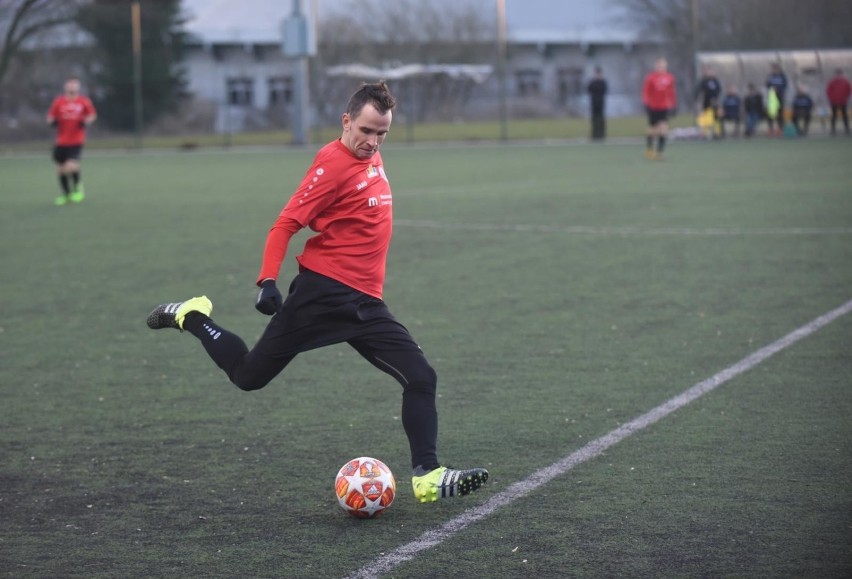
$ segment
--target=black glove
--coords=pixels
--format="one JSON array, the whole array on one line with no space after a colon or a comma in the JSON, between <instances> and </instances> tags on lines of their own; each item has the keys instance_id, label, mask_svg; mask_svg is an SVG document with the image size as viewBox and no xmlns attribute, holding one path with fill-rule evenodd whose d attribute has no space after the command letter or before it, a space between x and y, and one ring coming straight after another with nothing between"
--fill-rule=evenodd
<instances>
[{"instance_id":1,"label":"black glove","mask_svg":"<svg viewBox=\"0 0 852 579\"><path fill-rule=\"evenodd\" d=\"M276 280L268 279L261 282L261 288L258 294L255 307L260 312L266 315L273 315L279 310L282 305L283 301L282 295L276 286Z\"/></svg>"},{"instance_id":2,"label":"black glove","mask_svg":"<svg viewBox=\"0 0 852 579\"><path fill-rule=\"evenodd\" d=\"M58 121L57 119L53 119L50 124L51 127L57 127L58 125Z\"/></svg>"},{"instance_id":3,"label":"black glove","mask_svg":"<svg viewBox=\"0 0 852 579\"><path fill-rule=\"evenodd\" d=\"M85 129L87 126L86 122L82 120L80 121L79 122L79 127L83 129Z\"/></svg>"}]
</instances>

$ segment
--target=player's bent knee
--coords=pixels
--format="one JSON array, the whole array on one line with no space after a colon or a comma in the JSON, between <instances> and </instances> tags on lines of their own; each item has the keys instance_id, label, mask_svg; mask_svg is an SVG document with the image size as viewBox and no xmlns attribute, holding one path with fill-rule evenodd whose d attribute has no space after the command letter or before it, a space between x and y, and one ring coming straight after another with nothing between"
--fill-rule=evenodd
<instances>
[{"instance_id":1,"label":"player's bent knee","mask_svg":"<svg viewBox=\"0 0 852 579\"><path fill-rule=\"evenodd\" d=\"M240 390L245 391L255 391L263 388L267 384L248 384L234 383Z\"/></svg>"},{"instance_id":2,"label":"player's bent knee","mask_svg":"<svg viewBox=\"0 0 852 579\"><path fill-rule=\"evenodd\" d=\"M246 391L253 391L262 389L272 380L270 378L259 376L249 376L236 374L232 374L230 377L232 383L241 390Z\"/></svg>"},{"instance_id":3,"label":"player's bent knee","mask_svg":"<svg viewBox=\"0 0 852 579\"><path fill-rule=\"evenodd\" d=\"M414 392L435 396L437 389L437 373L428 365L415 377L409 377L409 381L403 385L404 393Z\"/></svg>"}]
</instances>

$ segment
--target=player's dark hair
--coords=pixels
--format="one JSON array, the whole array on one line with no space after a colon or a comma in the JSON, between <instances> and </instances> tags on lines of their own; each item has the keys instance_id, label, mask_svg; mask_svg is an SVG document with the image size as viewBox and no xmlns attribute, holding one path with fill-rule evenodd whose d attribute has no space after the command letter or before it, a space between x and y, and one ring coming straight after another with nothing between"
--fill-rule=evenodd
<instances>
[{"instance_id":1,"label":"player's dark hair","mask_svg":"<svg viewBox=\"0 0 852 579\"><path fill-rule=\"evenodd\" d=\"M385 80L382 80L376 83L363 83L350 98L345 112L353 119L357 117L366 104L370 103L375 107L380 114L384 115L389 111L394 109L396 105L396 100L390 92Z\"/></svg>"}]
</instances>

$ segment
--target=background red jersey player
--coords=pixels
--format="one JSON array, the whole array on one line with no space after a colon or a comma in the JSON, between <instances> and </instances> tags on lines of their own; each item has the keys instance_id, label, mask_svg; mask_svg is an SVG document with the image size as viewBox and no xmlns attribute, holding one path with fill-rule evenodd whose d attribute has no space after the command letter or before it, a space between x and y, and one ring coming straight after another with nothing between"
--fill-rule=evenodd
<instances>
[{"instance_id":1,"label":"background red jersey player","mask_svg":"<svg viewBox=\"0 0 852 579\"><path fill-rule=\"evenodd\" d=\"M668 132L668 113L676 108L676 99L675 78L667 69L667 62L665 58L660 58L655 61L654 70L645 77L642 92L642 99L648 113L648 127L646 141L646 155L652 159L662 159ZM656 152L654 150L654 137L658 138Z\"/></svg>"},{"instance_id":2,"label":"background red jersey player","mask_svg":"<svg viewBox=\"0 0 852 579\"><path fill-rule=\"evenodd\" d=\"M56 127L56 137L52 155L57 167L62 194L55 199L56 205L63 205L69 201L78 202L84 200L84 192L81 180L80 163L83 146L85 142L86 127L95 121L97 117L95 109L90 99L80 94L80 81L75 77L70 77L65 81L63 94L55 98L47 114L47 123Z\"/></svg>"}]
</instances>

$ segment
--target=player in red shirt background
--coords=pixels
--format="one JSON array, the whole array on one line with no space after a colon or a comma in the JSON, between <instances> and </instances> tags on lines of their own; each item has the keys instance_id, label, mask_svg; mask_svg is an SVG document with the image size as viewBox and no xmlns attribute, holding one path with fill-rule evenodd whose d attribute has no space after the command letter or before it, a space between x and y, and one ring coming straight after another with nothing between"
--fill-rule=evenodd
<instances>
[{"instance_id":1,"label":"player in red shirt background","mask_svg":"<svg viewBox=\"0 0 852 579\"><path fill-rule=\"evenodd\" d=\"M836 134L836 122L839 114L842 118L846 135L850 135L850 129L847 110L848 102L852 93L852 86L846 77L842 69L836 69L835 74L826 86L826 93L832 112L830 128L832 136Z\"/></svg>"},{"instance_id":2,"label":"player in red shirt background","mask_svg":"<svg viewBox=\"0 0 852 579\"><path fill-rule=\"evenodd\" d=\"M675 78L667 69L667 62L665 58L660 58L655 61L654 70L645 77L642 92L642 99L647 111L648 119L648 127L646 139L646 156L651 159L662 160L668 132L668 113L676 108L676 99ZM654 149L654 137L657 141L656 153Z\"/></svg>"},{"instance_id":3,"label":"player in red shirt background","mask_svg":"<svg viewBox=\"0 0 852 579\"><path fill-rule=\"evenodd\" d=\"M481 468L462 470L441 467L437 457L436 373L407 329L394 318L382 298L386 259L392 232L392 194L379 150L390 129L395 101L384 82L363 85L352 96L342 117L342 137L321 148L298 188L278 216L268 233L258 279L260 290L254 307L272 318L255 346L250 351L242 339L211 320L212 304L206 296L157 306L146 319L151 329L171 328L188 331L200 340L208 354L238 388L248 391L262 389L293 360L298 353L345 341L374 366L397 380L402 387L402 424L409 441L415 498L423 502L469 494L487 481L488 471ZM305 226L316 232L297 259L299 272L290 284L288 296L283 300L276 283L291 237Z\"/></svg>"},{"instance_id":4,"label":"player in red shirt background","mask_svg":"<svg viewBox=\"0 0 852 579\"><path fill-rule=\"evenodd\" d=\"M79 202L84 199L84 192L81 180L80 163L85 137L85 128L96 120L97 116L94 106L89 98L80 94L80 80L74 76L65 81L63 94L54 99L46 117L47 123L56 127L56 136L52 156L57 167L62 193L54 202L58 205L65 205L68 201Z\"/></svg>"}]
</instances>

